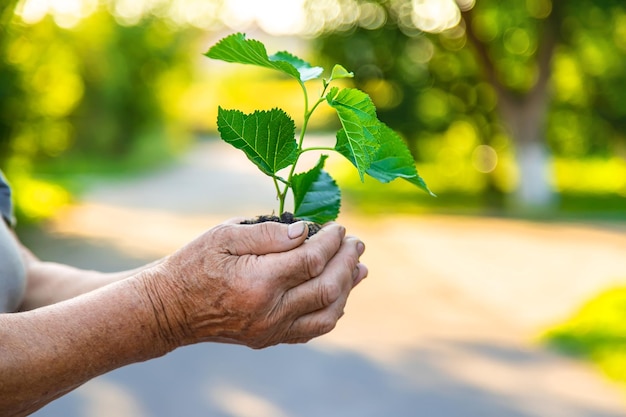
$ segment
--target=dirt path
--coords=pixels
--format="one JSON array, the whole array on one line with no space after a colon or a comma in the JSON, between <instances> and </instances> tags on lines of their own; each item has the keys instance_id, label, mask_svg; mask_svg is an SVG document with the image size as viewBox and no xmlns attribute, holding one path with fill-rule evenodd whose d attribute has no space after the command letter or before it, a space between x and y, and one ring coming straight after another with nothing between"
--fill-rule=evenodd
<instances>
[{"instance_id":1,"label":"dirt path","mask_svg":"<svg viewBox=\"0 0 626 417\"><path fill-rule=\"evenodd\" d=\"M532 343L543 328L567 316L583 301L603 288L626 280L626 232L578 224L543 224L523 221L439 216L362 218L348 209L339 220L368 244L365 259L371 275L352 295L344 318L334 332L310 344L253 351L233 346L207 345L186 348L158 360L125 368L94 380L41 412L38 416L201 416L425 416L429 417L550 416L626 416L626 396L587 365L562 358ZM49 225L50 237L32 236L35 253L84 266L125 267L169 253L208 227L236 214L257 214L274 205L271 185L236 153L220 143L203 143L178 166L123 184L97 187L80 206L73 207ZM220 179L208 184L207 177Z\"/></svg>"}]
</instances>

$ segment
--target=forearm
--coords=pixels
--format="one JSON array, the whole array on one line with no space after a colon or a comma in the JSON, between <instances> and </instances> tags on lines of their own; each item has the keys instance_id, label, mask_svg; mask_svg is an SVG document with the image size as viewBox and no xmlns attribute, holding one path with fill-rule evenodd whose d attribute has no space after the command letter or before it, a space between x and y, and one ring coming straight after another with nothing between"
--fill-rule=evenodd
<instances>
[{"instance_id":1,"label":"forearm","mask_svg":"<svg viewBox=\"0 0 626 417\"><path fill-rule=\"evenodd\" d=\"M155 320L154 309L137 280L133 279L119 282L70 300L29 312L0 315L0 409L0 416L18 416L27 415L92 378L122 366L160 356L172 349L160 335L160 330Z\"/></svg>"},{"instance_id":2,"label":"forearm","mask_svg":"<svg viewBox=\"0 0 626 417\"><path fill-rule=\"evenodd\" d=\"M66 265L49 262L44 262L31 258L27 263L27 288L23 303L20 309L26 311L49 305L75 297L124 279L160 262L160 261L132 270L112 273L103 273L95 271L83 270Z\"/></svg>"}]
</instances>

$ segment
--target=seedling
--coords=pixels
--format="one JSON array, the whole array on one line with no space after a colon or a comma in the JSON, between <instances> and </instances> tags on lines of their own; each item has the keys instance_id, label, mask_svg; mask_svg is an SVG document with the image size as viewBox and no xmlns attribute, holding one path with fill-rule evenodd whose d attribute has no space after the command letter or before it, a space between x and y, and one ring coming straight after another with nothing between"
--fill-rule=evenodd
<instances>
[{"instance_id":1,"label":"seedling","mask_svg":"<svg viewBox=\"0 0 626 417\"><path fill-rule=\"evenodd\" d=\"M417 172L414 159L401 137L377 118L375 105L367 94L355 88L340 88L330 85L336 80L354 77L342 65L335 65L328 79L321 78L321 94L314 102L310 102L305 82L319 80L324 71L322 67L315 67L288 52L281 52L268 56L265 45L259 41L246 38L245 34L237 33L224 38L209 49L207 57L233 63L253 65L281 72L297 81L302 89L304 100L304 112L297 140L295 121L282 109L259 110L246 114L238 110L227 110L219 107L217 124L221 139L243 151L250 160L265 174L273 179L279 203L278 213L282 215L285 211L285 202L290 189L293 196L293 217L321 224L336 219L340 211L341 195L337 184L323 168L328 155L321 154L316 165L306 172L297 172L296 168L301 155L307 152L336 152L344 156L355 166L362 182L366 174L385 184L400 177L434 196ZM316 109L325 103L335 110L342 127L337 133L335 147L322 147L306 146L306 136L308 123Z\"/></svg>"}]
</instances>

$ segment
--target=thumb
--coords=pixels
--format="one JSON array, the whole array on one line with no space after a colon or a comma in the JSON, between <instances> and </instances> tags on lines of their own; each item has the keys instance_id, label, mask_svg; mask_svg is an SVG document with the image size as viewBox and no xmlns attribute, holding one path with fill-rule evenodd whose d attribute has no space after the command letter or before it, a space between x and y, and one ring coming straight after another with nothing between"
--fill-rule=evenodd
<instances>
[{"instance_id":1,"label":"thumb","mask_svg":"<svg viewBox=\"0 0 626 417\"><path fill-rule=\"evenodd\" d=\"M245 224L233 225L231 238L227 245L229 252L234 255L242 255L246 254L263 255L271 253L283 252L291 250L301 245L305 240L308 234L308 227L305 222L301 221L290 224L289 225L270 221L251 225Z\"/></svg>"}]
</instances>

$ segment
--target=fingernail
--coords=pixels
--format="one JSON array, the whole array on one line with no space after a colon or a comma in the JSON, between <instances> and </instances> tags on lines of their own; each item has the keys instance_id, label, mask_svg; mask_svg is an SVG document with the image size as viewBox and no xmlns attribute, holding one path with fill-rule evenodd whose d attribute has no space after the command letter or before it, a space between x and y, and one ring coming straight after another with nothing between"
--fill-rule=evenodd
<instances>
[{"instance_id":1,"label":"fingernail","mask_svg":"<svg viewBox=\"0 0 626 417\"><path fill-rule=\"evenodd\" d=\"M298 221L300 222L293 223L288 226L288 235L290 239L294 239L299 237L304 233L305 229L305 223L302 221Z\"/></svg>"},{"instance_id":2,"label":"fingernail","mask_svg":"<svg viewBox=\"0 0 626 417\"><path fill-rule=\"evenodd\" d=\"M363 254L365 250L365 246L363 242L359 241L357 243L357 251L359 255L359 256Z\"/></svg>"}]
</instances>

